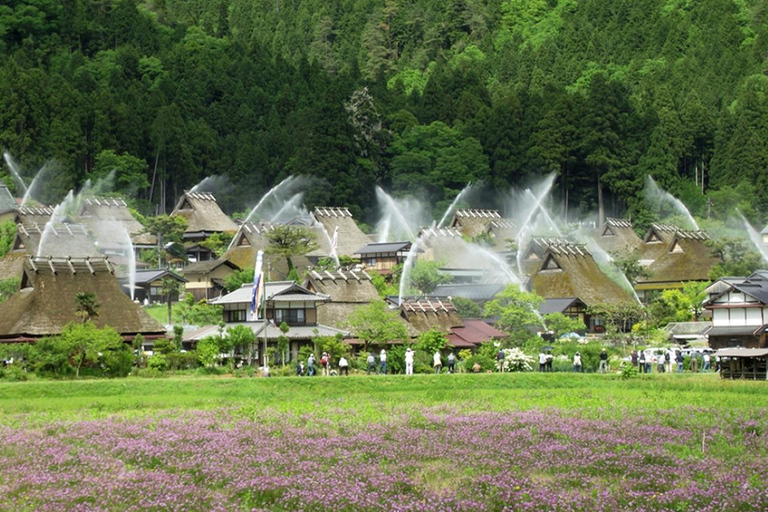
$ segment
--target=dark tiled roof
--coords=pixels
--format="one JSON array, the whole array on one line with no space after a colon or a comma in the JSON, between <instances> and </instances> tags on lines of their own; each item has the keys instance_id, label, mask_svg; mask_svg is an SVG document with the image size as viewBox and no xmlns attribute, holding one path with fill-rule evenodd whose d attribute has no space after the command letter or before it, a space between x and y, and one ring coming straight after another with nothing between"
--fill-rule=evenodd
<instances>
[{"instance_id":1,"label":"dark tiled roof","mask_svg":"<svg viewBox=\"0 0 768 512\"><path fill-rule=\"evenodd\" d=\"M406 251L411 247L411 243L407 241L405 242L395 242L375 243L371 243L357 250L354 254L364 255L378 253L394 253Z\"/></svg>"},{"instance_id":2,"label":"dark tiled roof","mask_svg":"<svg viewBox=\"0 0 768 512\"><path fill-rule=\"evenodd\" d=\"M584 303L578 298L573 297L571 298L553 298L545 299L541 304L539 308L540 313L543 315L559 312L561 313L574 304L585 307Z\"/></svg>"}]
</instances>

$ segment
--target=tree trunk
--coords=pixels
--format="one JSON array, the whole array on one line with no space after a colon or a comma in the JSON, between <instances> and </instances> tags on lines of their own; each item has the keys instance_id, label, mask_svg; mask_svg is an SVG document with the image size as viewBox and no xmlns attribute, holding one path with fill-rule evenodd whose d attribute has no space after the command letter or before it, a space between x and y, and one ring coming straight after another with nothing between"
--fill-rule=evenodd
<instances>
[{"instance_id":1,"label":"tree trunk","mask_svg":"<svg viewBox=\"0 0 768 512\"><path fill-rule=\"evenodd\" d=\"M598 227L602 227L604 223L605 218L604 203L602 186L600 177L598 174L597 183L598 205Z\"/></svg>"},{"instance_id":2,"label":"tree trunk","mask_svg":"<svg viewBox=\"0 0 768 512\"><path fill-rule=\"evenodd\" d=\"M171 296L169 293L167 296L167 309L168 325L171 325L172 321L172 307Z\"/></svg>"}]
</instances>

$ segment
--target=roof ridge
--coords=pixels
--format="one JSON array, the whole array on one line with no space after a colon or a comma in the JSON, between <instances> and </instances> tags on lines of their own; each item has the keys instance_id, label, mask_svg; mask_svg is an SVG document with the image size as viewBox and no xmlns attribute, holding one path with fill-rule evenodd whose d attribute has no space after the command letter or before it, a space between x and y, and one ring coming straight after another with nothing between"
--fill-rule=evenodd
<instances>
[{"instance_id":1,"label":"roof ridge","mask_svg":"<svg viewBox=\"0 0 768 512\"><path fill-rule=\"evenodd\" d=\"M501 218L501 215L498 210L494 209L480 209L468 208L466 209L457 209L455 212L455 216L459 217L482 218Z\"/></svg>"}]
</instances>

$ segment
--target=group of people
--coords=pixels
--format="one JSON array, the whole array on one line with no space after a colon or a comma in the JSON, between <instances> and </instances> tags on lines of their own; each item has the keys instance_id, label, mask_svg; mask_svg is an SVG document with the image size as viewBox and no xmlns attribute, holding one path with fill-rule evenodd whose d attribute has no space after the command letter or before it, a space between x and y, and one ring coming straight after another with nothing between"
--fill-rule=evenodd
<instances>
[{"instance_id":1,"label":"group of people","mask_svg":"<svg viewBox=\"0 0 768 512\"><path fill-rule=\"evenodd\" d=\"M367 366L366 375L375 374L386 375L387 371L387 353L384 348L379 352L378 363L373 353L369 352L366 359ZM304 361L299 361L296 367L296 376L312 376L316 375L316 360L314 354L310 354L305 365ZM324 351L319 363L324 377L334 374L331 365L331 355ZM414 361L414 352L410 347L406 349L404 358L405 362L405 375L413 375ZM338 375L349 375L349 361L343 356L339 358L338 367ZM437 350L433 356L433 366L435 373L441 373L443 365L441 352ZM451 351L447 357L447 369L449 373L455 373L456 356Z\"/></svg>"},{"instance_id":2,"label":"group of people","mask_svg":"<svg viewBox=\"0 0 768 512\"><path fill-rule=\"evenodd\" d=\"M630 356L630 360L633 366L637 367L640 373L652 373L652 368L655 363L659 373L672 373L675 366L677 373L683 373L685 357L680 350L675 350L669 349L660 354L646 354L646 352L633 350ZM712 367L712 356L705 351L701 357L701 370L705 372L711 371ZM690 356L690 361L689 368L691 372L698 373L700 363L698 354L692 352ZM715 357L715 371L718 371L719 358Z\"/></svg>"}]
</instances>

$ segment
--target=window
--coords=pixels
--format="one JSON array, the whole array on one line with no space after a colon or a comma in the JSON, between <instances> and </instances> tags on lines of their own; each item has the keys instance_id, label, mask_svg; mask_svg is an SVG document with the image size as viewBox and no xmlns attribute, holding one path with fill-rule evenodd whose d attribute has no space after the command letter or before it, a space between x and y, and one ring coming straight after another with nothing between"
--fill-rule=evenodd
<instances>
[{"instance_id":1,"label":"window","mask_svg":"<svg viewBox=\"0 0 768 512\"><path fill-rule=\"evenodd\" d=\"M243 322L247 320L246 315L246 310L230 310L225 312L226 318L226 322Z\"/></svg>"},{"instance_id":2,"label":"window","mask_svg":"<svg viewBox=\"0 0 768 512\"><path fill-rule=\"evenodd\" d=\"M289 325L301 325L306 323L305 313L305 309L275 309L275 322L278 326L284 322Z\"/></svg>"},{"instance_id":3,"label":"window","mask_svg":"<svg viewBox=\"0 0 768 512\"><path fill-rule=\"evenodd\" d=\"M375 266L376 264L376 259L374 258L367 258L365 264L368 266Z\"/></svg>"}]
</instances>

